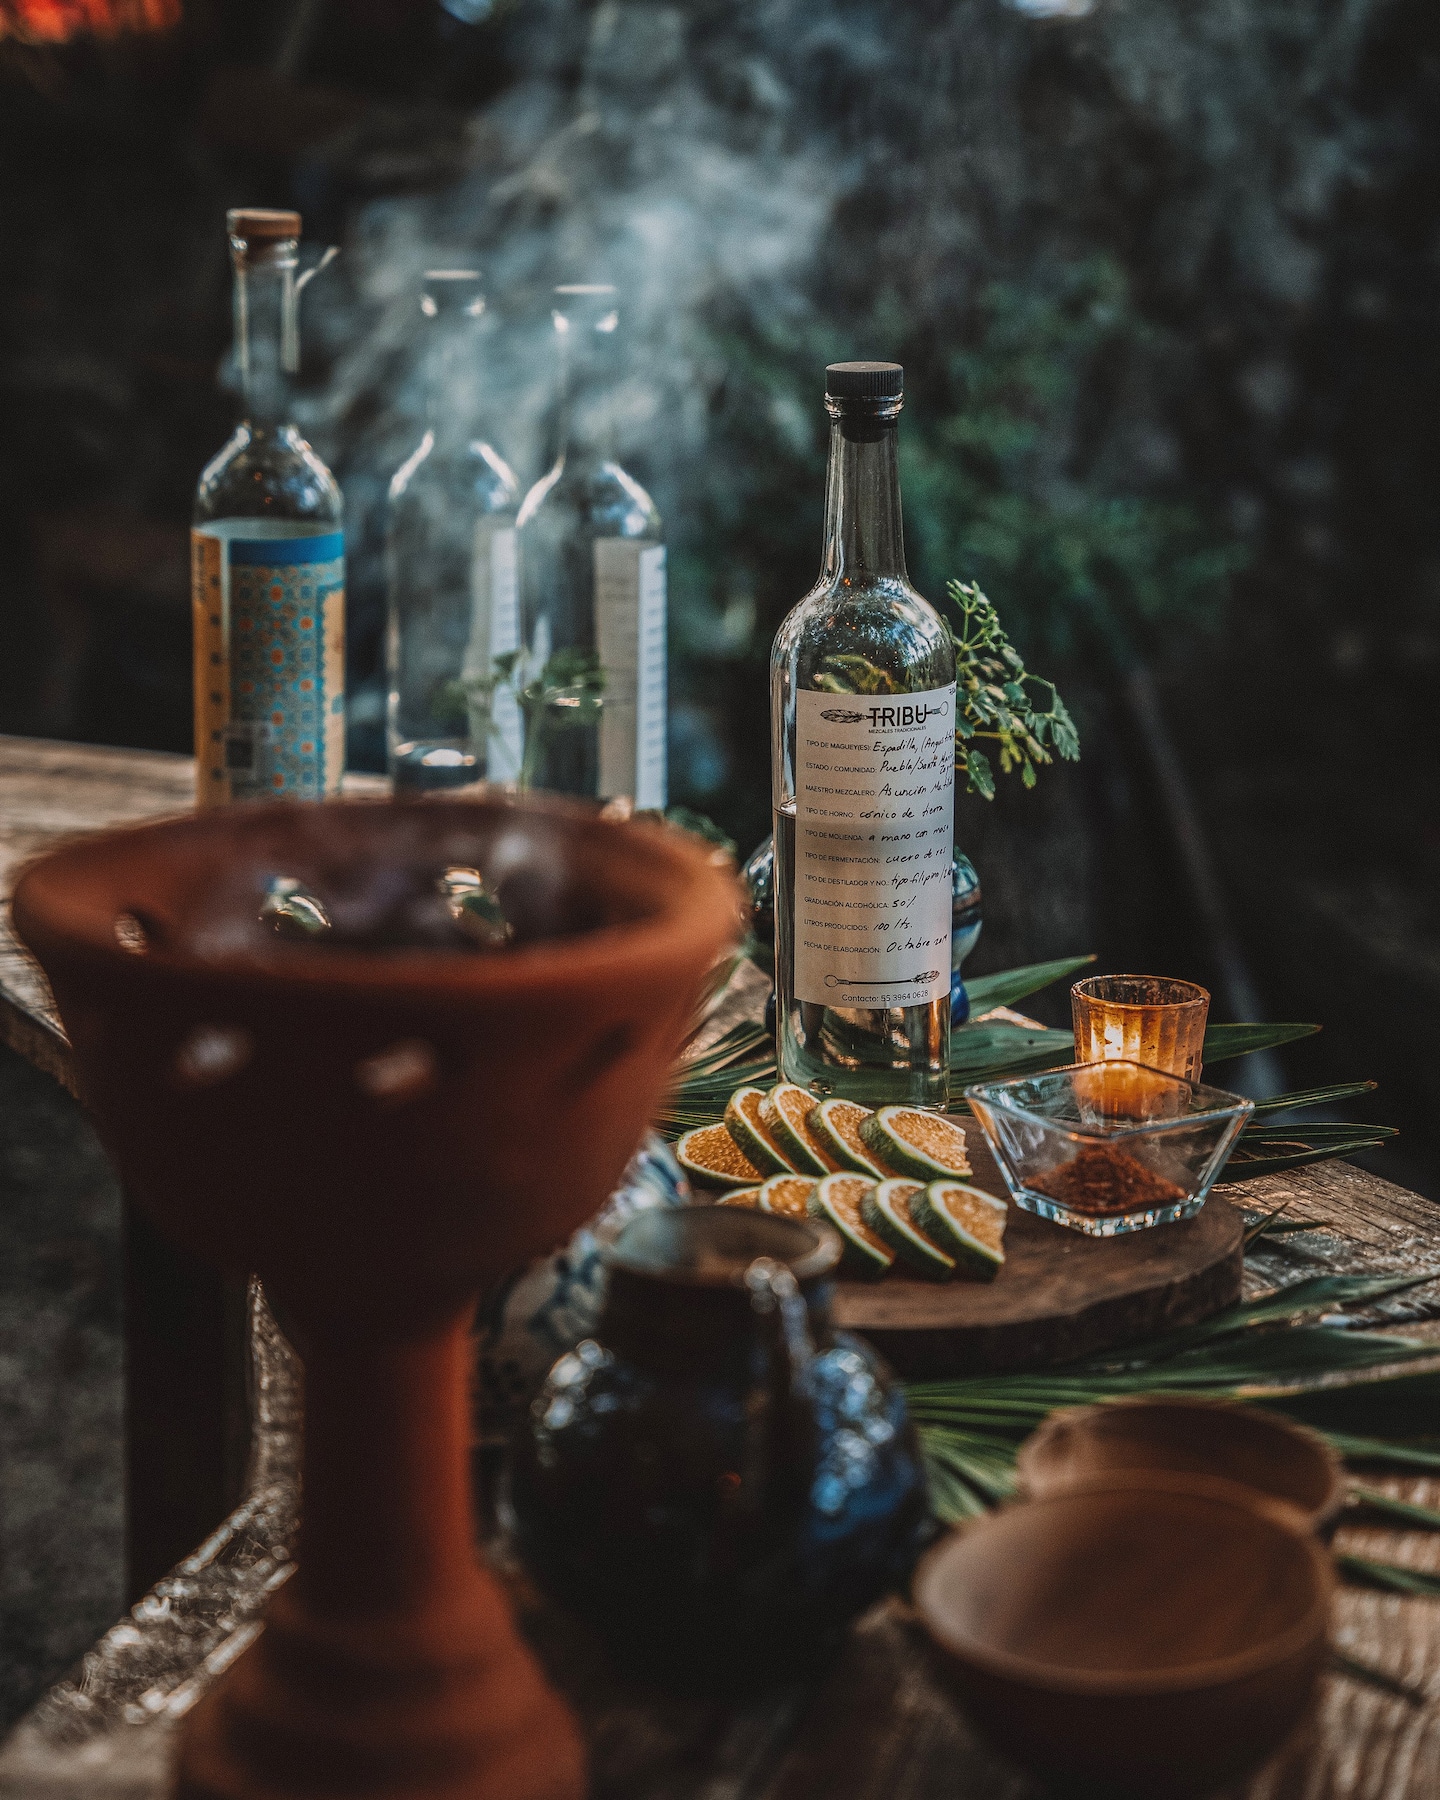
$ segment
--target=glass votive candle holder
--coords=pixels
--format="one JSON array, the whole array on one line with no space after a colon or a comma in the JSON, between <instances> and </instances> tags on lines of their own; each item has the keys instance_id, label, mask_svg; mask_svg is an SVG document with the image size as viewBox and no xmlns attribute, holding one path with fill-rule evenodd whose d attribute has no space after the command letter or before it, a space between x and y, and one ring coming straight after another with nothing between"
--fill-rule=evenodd
<instances>
[{"instance_id":1,"label":"glass votive candle holder","mask_svg":"<svg viewBox=\"0 0 1440 1800\"><path fill-rule=\"evenodd\" d=\"M1203 987L1181 980L1143 975L1122 974L1087 978L1072 985L1071 996L1076 1063L1126 1060L1188 1080L1198 1080L1203 1066L1203 1043L1211 996Z\"/></svg>"}]
</instances>

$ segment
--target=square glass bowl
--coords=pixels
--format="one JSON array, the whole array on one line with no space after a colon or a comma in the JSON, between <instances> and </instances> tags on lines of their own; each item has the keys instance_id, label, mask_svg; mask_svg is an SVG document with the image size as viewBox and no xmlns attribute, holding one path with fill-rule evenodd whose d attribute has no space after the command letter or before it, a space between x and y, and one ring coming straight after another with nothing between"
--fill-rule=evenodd
<instances>
[{"instance_id":1,"label":"square glass bowl","mask_svg":"<svg viewBox=\"0 0 1440 1800\"><path fill-rule=\"evenodd\" d=\"M964 1095L982 1126L1011 1195L1020 1207L1090 1235L1110 1236L1190 1217L1198 1212L1254 1105L1247 1099L1129 1061L1110 1060L968 1087Z\"/></svg>"}]
</instances>

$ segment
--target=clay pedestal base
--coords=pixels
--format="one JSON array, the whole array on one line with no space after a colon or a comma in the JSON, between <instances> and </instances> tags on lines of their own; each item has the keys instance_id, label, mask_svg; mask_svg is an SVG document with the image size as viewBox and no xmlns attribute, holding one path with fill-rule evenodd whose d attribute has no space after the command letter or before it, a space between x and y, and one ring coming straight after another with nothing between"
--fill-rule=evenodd
<instances>
[{"instance_id":1,"label":"clay pedestal base","mask_svg":"<svg viewBox=\"0 0 1440 1800\"><path fill-rule=\"evenodd\" d=\"M192 1713L184 1733L176 1787L177 1800L237 1800L346 1795L382 1796L388 1800L578 1800L585 1792L584 1755L570 1713L549 1688L510 1623L504 1600L492 1579L477 1570L449 1613L426 1619L328 1627L306 1617L288 1587L276 1597L264 1633Z\"/></svg>"},{"instance_id":2,"label":"clay pedestal base","mask_svg":"<svg viewBox=\"0 0 1440 1800\"><path fill-rule=\"evenodd\" d=\"M271 1605L263 1634L191 1713L182 1736L176 1800L287 1800L323 1795L398 1800L580 1800L586 1790L584 1754L574 1721L517 1635L502 1589L475 1561L468 1461L470 1343L464 1318L430 1339L384 1346L326 1339L307 1347L307 1431L300 1569Z\"/></svg>"}]
</instances>

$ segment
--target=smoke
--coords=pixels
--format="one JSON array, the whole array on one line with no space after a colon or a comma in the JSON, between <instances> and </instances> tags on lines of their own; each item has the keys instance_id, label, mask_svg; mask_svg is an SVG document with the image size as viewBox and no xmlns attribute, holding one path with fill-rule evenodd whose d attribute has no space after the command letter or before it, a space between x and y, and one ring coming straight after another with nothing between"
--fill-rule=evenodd
<instances>
[{"instance_id":1,"label":"smoke","mask_svg":"<svg viewBox=\"0 0 1440 1800\"><path fill-rule=\"evenodd\" d=\"M775 624L813 578L820 526L823 362L847 356L896 356L907 363L907 440L929 458L907 488L920 585L980 573L1025 641L1038 581L983 566L956 513L972 505L933 473L963 454L954 416L977 389L973 354L995 282L1060 300L1020 316L1038 394L1057 390L1056 358L1089 359L1064 373L1069 398L1020 421L1040 448L988 479L1031 500L1043 523L1087 502L1183 490L1191 471L1186 407L1207 381L1206 346L1222 343L1248 418L1255 393L1283 389L1297 316L1322 282L1315 230L1368 152L1332 104L1354 79L1375 0L1335 14L1319 0L1296 0L1294 30L1273 30L1260 3L1156 12L1145 0L1022 10L981 0L882 5L876 0L705 0L684 7L639 0L519 0L492 26L513 77L458 130L458 173L435 191L367 200L353 211L340 264L311 288L304 328L329 373L306 424L340 469L347 493L357 747L378 754L379 557L386 483L424 431L415 306L423 270L458 261L483 269L491 305L483 355L451 404L493 439L527 486L547 463L556 369L547 293L556 282L611 281L621 292L629 363L620 404L620 459L651 489L664 516L671 560L672 766L676 796L744 810L763 784L763 657ZM1121 274L1085 287L1094 322L1073 353L1051 341L1077 266L1101 253ZM1267 502L1249 472L1214 500L1260 532ZM1146 317L1107 334L1102 315L1129 295ZM1226 431L1212 391L1199 404L1201 430Z\"/></svg>"},{"instance_id":2,"label":"smoke","mask_svg":"<svg viewBox=\"0 0 1440 1800\"><path fill-rule=\"evenodd\" d=\"M470 381L453 387L447 403L495 443L528 486L549 460L556 372L548 290L560 281L610 281L619 289L627 359L616 412L620 457L655 493L672 547L672 633L679 642L725 639L726 596L708 606L686 587L687 492L711 464L715 420L736 382L731 343L760 320L807 326L812 309L801 299L822 238L848 179L847 164L794 122L798 103L763 48L784 22L756 13L749 53L734 58L734 32L697 56L695 19L677 7L606 1L591 13L553 0L523 20L521 76L467 129L468 169L441 193L364 204L351 221L340 280L314 285L306 336L329 364L329 378L306 423L320 445L338 447L345 481L352 554L352 621L362 639L374 632L385 484L424 431L425 385L417 353L418 287L425 268L459 261L484 270L489 326ZM783 399L774 428L784 437L816 438L821 371L816 357L816 420L797 419ZM696 740L700 785L712 785L723 756ZM363 723L376 715L374 680L352 707ZM739 635L748 640L753 609L742 606ZM580 33L578 60L559 54ZM744 402L765 409L768 398L757 392Z\"/></svg>"}]
</instances>

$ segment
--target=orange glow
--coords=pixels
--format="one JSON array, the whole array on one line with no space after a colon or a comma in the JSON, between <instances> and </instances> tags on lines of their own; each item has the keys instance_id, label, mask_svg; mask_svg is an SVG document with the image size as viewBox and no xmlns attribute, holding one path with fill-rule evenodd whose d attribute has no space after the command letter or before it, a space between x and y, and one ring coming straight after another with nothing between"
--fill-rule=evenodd
<instances>
[{"instance_id":1,"label":"orange glow","mask_svg":"<svg viewBox=\"0 0 1440 1800\"><path fill-rule=\"evenodd\" d=\"M8 36L30 43L61 43L83 33L111 36L124 31L155 31L169 28L180 20L180 0L0 0L0 40Z\"/></svg>"}]
</instances>

